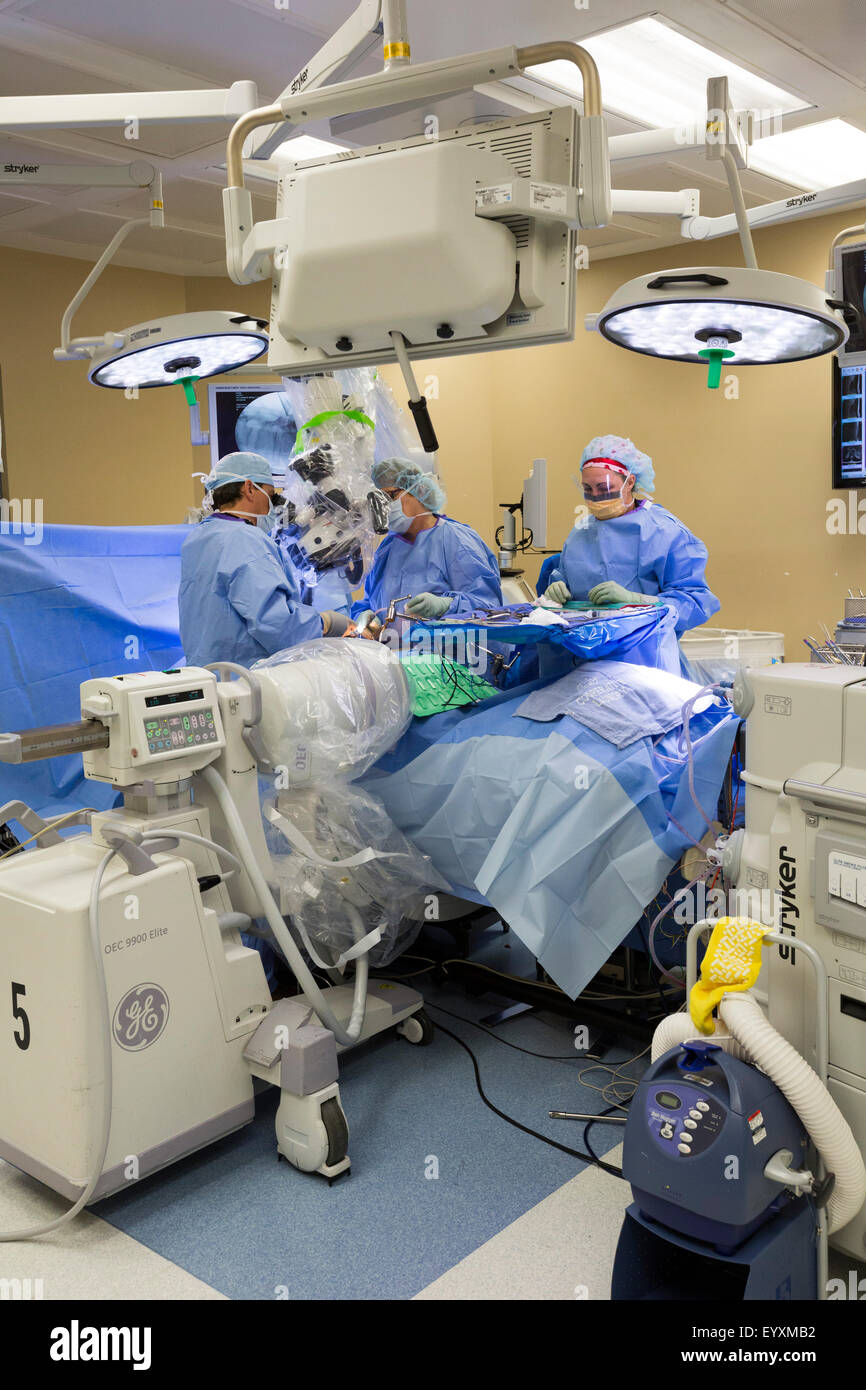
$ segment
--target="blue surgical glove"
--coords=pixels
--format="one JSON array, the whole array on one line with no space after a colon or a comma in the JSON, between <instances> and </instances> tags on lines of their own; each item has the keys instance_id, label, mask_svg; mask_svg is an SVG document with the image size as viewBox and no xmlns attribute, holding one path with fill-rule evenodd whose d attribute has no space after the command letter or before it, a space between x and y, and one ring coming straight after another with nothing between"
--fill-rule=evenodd
<instances>
[{"instance_id":1,"label":"blue surgical glove","mask_svg":"<svg viewBox=\"0 0 866 1390\"><path fill-rule=\"evenodd\" d=\"M354 620L356 628L360 633L371 622L377 617L373 611L368 609L360 612Z\"/></svg>"},{"instance_id":2,"label":"blue surgical glove","mask_svg":"<svg viewBox=\"0 0 866 1390\"><path fill-rule=\"evenodd\" d=\"M593 587L589 592L589 602L600 605L624 604L635 605L655 605L661 602L658 598L628 590L615 581L605 581Z\"/></svg>"},{"instance_id":3,"label":"blue surgical glove","mask_svg":"<svg viewBox=\"0 0 866 1390\"><path fill-rule=\"evenodd\" d=\"M543 596L548 598L555 603L563 605L571 599L571 595L567 584L562 581L555 581L548 585Z\"/></svg>"},{"instance_id":4,"label":"blue surgical glove","mask_svg":"<svg viewBox=\"0 0 866 1390\"><path fill-rule=\"evenodd\" d=\"M421 592L409 600L405 605L406 611L416 616L426 619L434 619L440 617L452 606L453 598L438 596L428 592Z\"/></svg>"}]
</instances>

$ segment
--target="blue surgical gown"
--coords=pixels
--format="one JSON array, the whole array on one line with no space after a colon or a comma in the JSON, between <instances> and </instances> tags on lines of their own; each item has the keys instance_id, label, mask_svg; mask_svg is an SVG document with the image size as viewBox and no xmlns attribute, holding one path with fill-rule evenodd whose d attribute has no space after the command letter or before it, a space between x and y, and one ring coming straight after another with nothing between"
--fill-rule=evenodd
<instances>
[{"instance_id":1,"label":"blue surgical gown","mask_svg":"<svg viewBox=\"0 0 866 1390\"><path fill-rule=\"evenodd\" d=\"M346 578L343 570L329 570L322 574L314 586L304 586L302 591L304 600L320 613L329 610L349 615L352 603L352 587Z\"/></svg>"},{"instance_id":2,"label":"blue surgical gown","mask_svg":"<svg viewBox=\"0 0 866 1390\"><path fill-rule=\"evenodd\" d=\"M284 564L277 544L263 531L244 522L215 514L194 525L181 547L181 573L179 593L180 637L189 664L200 666L225 659L245 666L306 640L322 636L323 626L320 614L299 601L298 584Z\"/></svg>"},{"instance_id":3,"label":"blue surgical gown","mask_svg":"<svg viewBox=\"0 0 866 1390\"><path fill-rule=\"evenodd\" d=\"M452 616L470 613L480 607L501 607L503 602L497 561L493 553L472 528L441 514L434 526L421 531L412 542L392 531L380 543L372 568L365 580L364 599L353 603L352 617L368 609L376 611L386 608L392 599L427 592L453 599L447 613Z\"/></svg>"},{"instance_id":4,"label":"blue surgical gown","mask_svg":"<svg viewBox=\"0 0 866 1390\"><path fill-rule=\"evenodd\" d=\"M703 623L720 609L720 602L707 586L705 572L707 549L676 516L657 504L645 501L624 516L601 520L591 516L580 520L567 537L559 562L548 575L548 583L564 580L573 599L587 599L590 589L607 580L617 582L630 591L660 598L676 612L676 636Z\"/></svg>"}]
</instances>

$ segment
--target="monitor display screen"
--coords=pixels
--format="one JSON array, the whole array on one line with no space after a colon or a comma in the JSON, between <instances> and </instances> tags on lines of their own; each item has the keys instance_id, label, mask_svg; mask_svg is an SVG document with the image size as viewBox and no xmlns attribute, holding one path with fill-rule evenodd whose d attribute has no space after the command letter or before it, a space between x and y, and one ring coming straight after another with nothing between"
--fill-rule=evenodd
<instances>
[{"instance_id":1,"label":"monitor display screen","mask_svg":"<svg viewBox=\"0 0 866 1390\"><path fill-rule=\"evenodd\" d=\"M866 487L866 439L863 434L866 421L866 364L852 365L834 358L833 363L834 382L833 441L833 488Z\"/></svg>"},{"instance_id":2,"label":"monitor display screen","mask_svg":"<svg viewBox=\"0 0 866 1390\"><path fill-rule=\"evenodd\" d=\"M220 458L234 452L252 452L261 454L268 459L275 474L282 477L291 458L297 434L297 425L288 409L287 401L280 384L253 383L242 385L208 385L208 398L211 463L214 467Z\"/></svg>"},{"instance_id":3,"label":"monitor display screen","mask_svg":"<svg viewBox=\"0 0 866 1390\"><path fill-rule=\"evenodd\" d=\"M850 336L842 352L843 358L850 358L856 354L864 354L860 360L866 361L866 241L850 245L843 245L837 252L837 274L836 281L838 297L853 306L857 316L857 322L851 327Z\"/></svg>"}]
</instances>

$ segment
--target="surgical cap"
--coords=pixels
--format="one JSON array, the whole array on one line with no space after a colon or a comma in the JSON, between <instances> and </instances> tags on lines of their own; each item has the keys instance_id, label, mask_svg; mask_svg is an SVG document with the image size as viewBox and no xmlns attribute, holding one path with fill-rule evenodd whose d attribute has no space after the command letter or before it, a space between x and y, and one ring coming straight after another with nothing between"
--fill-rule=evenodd
<instances>
[{"instance_id":1,"label":"surgical cap","mask_svg":"<svg viewBox=\"0 0 866 1390\"><path fill-rule=\"evenodd\" d=\"M433 513L442 513L446 504L446 495L441 485L433 474L420 468L417 464L403 458L393 457L374 464L372 470L373 480L377 487L393 489L408 492Z\"/></svg>"},{"instance_id":2,"label":"surgical cap","mask_svg":"<svg viewBox=\"0 0 866 1390\"><path fill-rule=\"evenodd\" d=\"M205 489L209 492L228 483L250 481L260 485L265 484L274 486L275 480L271 467L267 459L260 454L249 452L235 452L221 457L216 466L205 479Z\"/></svg>"},{"instance_id":3,"label":"surgical cap","mask_svg":"<svg viewBox=\"0 0 866 1390\"><path fill-rule=\"evenodd\" d=\"M654 492L655 480L652 459L636 447L630 439L612 435L594 437L584 450L581 460L581 468L594 461L608 459L613 460L626 467L635 477L635 491L650 495Z\"/></svg>"}]
</instances>

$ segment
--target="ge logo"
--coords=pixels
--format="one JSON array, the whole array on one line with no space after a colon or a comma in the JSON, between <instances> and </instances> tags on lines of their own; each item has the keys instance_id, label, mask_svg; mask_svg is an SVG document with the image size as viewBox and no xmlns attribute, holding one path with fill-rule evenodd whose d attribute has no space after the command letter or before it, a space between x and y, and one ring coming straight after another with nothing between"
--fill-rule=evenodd
<instances>
[{"instance_id":1,"label":"ge logo","mask_svg":"<svg viewBox=\"0 0 866 1390\"><path fill-rule=\"evenodd\" d=\"M154 1043L164 1030L169 1014L169 1000L160 986L150 983L144 983L130 989L117 1006L113 1020L113 1032L116 1043L125 1050L138 1052Z\"/></svg>"}]
</instances>

